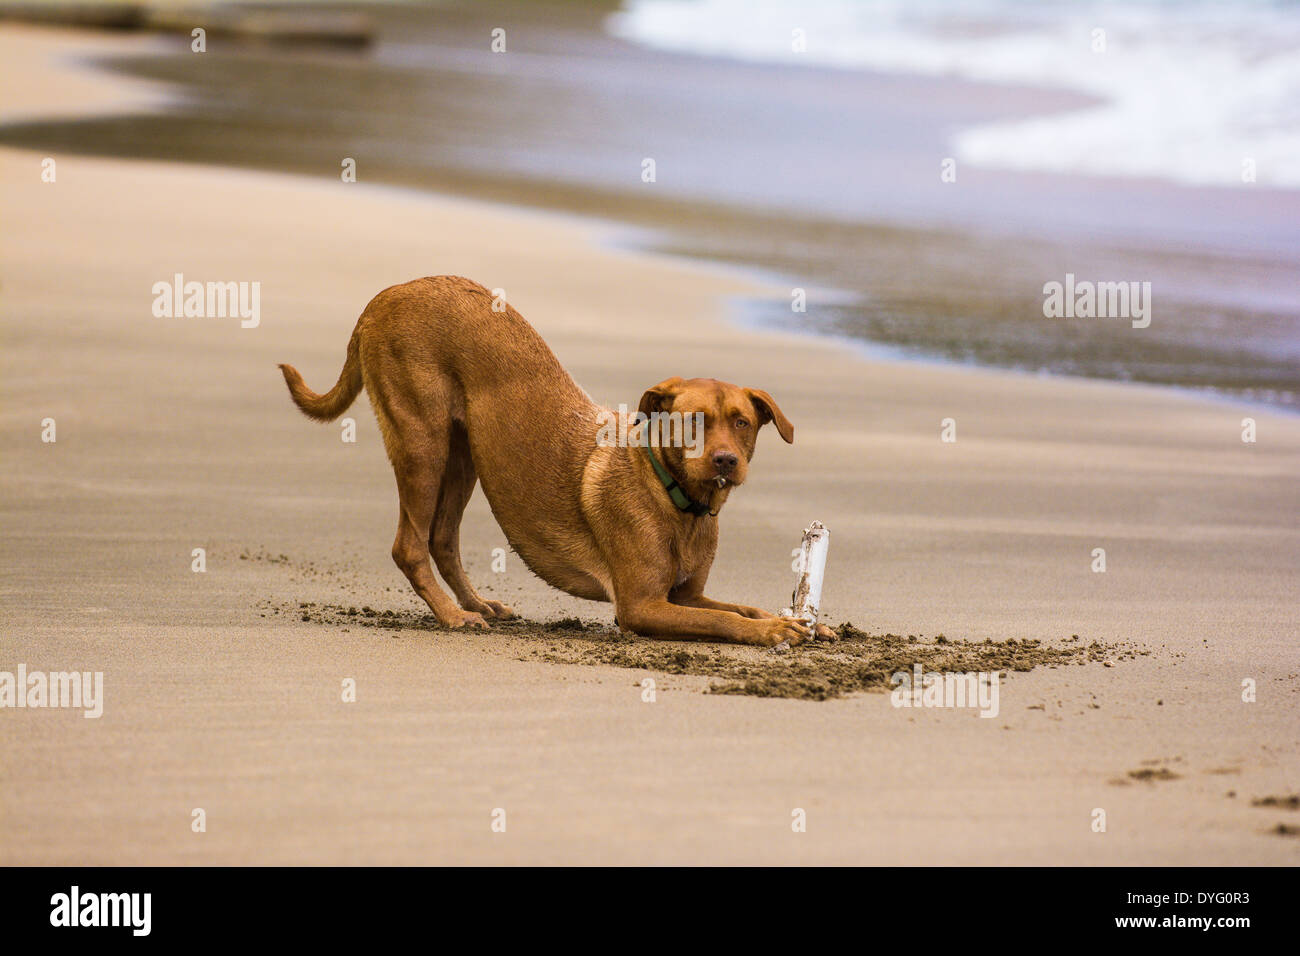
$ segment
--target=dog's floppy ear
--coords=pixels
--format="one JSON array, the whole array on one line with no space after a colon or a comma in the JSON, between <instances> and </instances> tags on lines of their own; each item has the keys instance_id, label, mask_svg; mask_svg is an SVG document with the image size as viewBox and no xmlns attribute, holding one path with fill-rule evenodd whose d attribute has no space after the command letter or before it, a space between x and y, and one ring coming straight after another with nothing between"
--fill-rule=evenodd
<instances>
[{"instance_id":1,"label":"dog's floppy ear","mask_svg":"<svg viewBox=\"0 0 1300 956\"><path fill-rule=\"evenodd\" d=\"M674 397L682 391L685 380L679 376L674 376L647 390L643 395L639 404L639 411L647 417L656 412L661 410L665 401Z\"/></svg>"},{"instance_id":2,"label":"dog's floppy ear","mask_svg":"<svg viewBox=\"0 0 1300 956\"><path fill-rule=\"evenodd\" d=\"M777 404L767 392L747 387L746 393L755 407L760 417L760 425L769 422L774 423L782 439L787 443L793 443L794 433L794 426L785 416Z\"/></svg>"}]
</instances>

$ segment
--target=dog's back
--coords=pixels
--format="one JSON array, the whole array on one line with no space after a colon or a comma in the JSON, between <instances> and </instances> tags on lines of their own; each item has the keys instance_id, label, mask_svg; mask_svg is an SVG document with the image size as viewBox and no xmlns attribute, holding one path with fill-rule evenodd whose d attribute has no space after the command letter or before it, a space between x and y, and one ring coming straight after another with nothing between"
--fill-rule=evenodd
<instances>
[{"instance_id":1,"label":"dog's back","mask_svg":"<svg viewBox=\"0 0 1300 956\"><path fill-rule=\"evenodd\" d=\"M592 597L593 584L581 566L591 563L586 541L575 541L575 529L584 528L580 489L585 462L595 448L600 410L565 370L540 335L511 305L497 301L486 287L463 277L444 276L419 279L383 290L370 301L356 325L339 383L325 396L310 391L292 366L281 366L296 405L317 420L333 420L354 401L363 383L369 394L400 489L406 483L412 496L436 477L435 494L445 471L461 469L457 455L471 458L470 474L482 481L485 495L510 543L532 569L557 587Z\"/></svg>"}]
</instances>

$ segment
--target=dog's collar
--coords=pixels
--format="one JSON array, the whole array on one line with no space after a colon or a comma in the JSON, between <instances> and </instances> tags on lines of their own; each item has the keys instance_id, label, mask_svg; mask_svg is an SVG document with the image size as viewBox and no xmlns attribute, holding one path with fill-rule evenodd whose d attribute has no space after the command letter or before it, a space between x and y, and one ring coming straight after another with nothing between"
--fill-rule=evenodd
<instances>
[{"instance_id":1,"label":"dog's collar","mask_svg":"<svg viewBox=\"0 0 1300 956\"><path fill-rule=\"evenodd\" d=\"M712 513L708 505L695 501L689 497L660 461L650 445L646 443L644 447L656 474L675 506L683 512L688 512L697 517Z\"/></svg>"}]
</instances>

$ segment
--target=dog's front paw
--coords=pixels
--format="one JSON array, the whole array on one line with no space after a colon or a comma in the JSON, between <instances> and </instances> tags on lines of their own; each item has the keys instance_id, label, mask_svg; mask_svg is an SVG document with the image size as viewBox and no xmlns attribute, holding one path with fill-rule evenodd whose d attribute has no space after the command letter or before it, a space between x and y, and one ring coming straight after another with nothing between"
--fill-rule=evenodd
<instances>
[{"instance_id":1,"label":"dog's front paw","mask_svg":"<svg viewBox=\"0 0 1300 956\"><path fill-rule=\"evenodd\" d=\"M754 621L754 638L747 642L768 648L787 642L792 646L805 642L811 635L810 629L804 621L790 617L775 617Z\"/></svg>"},{"instance_id":2,"label":"dog's front paw","mask_svg":"<svg viewBox=\"0 0 1300 956\"><path fill-rule=\"evenodd\" d=\"M816 626L816 640L835 642L839 640L839 635L833 630L826 625L819 623Z\"/></svg>"}]
</instances>

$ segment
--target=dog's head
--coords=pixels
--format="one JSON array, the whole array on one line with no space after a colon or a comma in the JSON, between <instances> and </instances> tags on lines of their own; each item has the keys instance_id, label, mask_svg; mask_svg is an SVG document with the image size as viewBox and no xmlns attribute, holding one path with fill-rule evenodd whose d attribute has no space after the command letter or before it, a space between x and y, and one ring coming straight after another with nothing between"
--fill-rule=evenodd
<instances>
[{"instance_id":1,"label":"dog's head","mask_svg":"<svg viewBox=\"0 0 1300 956\"><path fill-rule=\"evenodd\" d=\"M660 457L693 497L707 499L710 491L742 484L747 477L748 465L753 456L759 427L770 422L787 443L793 443L793 426L767 392L710 379L683 379L675 376L658 384L644 392L638 410L649 419L648 429L659 432Z\"/></svg>"}]
</instances>

